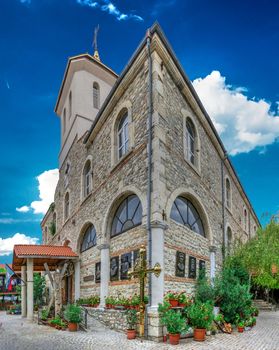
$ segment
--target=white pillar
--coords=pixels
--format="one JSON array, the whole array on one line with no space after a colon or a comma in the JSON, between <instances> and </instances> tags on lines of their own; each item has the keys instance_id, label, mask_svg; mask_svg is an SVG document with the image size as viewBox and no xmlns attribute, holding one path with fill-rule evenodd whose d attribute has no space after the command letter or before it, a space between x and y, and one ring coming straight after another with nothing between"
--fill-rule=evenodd
<instances>
[{"instance_id":1,"label":"white pillar","mask_svg":"<svg viewBox=\"0 0 279 350\"><path fill-rule=\"evenodd\" d=\"M152 250L151 254L152 268L156 263L160 264L162 270L158 278L152 272L151 279L152 286L151 291L151 303L150 308L157 311L158 303L163 303L164 291L164 232L166 228L167 230L167 225L162 222L156 222L152 222L151 226L152 238Z\"/></svg>"},{"instance_id":2,"label":"white pillar","mask_svg":"<svg viewBox=\"0 0 279 350\"><path fill-rule=\"evenodd\" d=\"M210 246L209 251L210 249L210 278L212 285L214 282L216 267L216 253L217 249L216 246Z\"/></svg>"},{"instance_id":3,"label":"white pillar","mask_svg":"<svg viewBox=\"0 0 279 350\"><path fill-rule=\"evenodd\" d=\"M110 261L109 244L102 244L97 248L101 250L101 271L100 292L100 308L105 307L105 299L108 295L109 289L110 267Z\"/></svg>"},{"instance_id":4,"label":"white pillar","mask_svg":"<svg viewBox=\"0 0 279 350\"><path fill-rule=\"evenodd\" d=\"M21 315L22 317L26 317L27 313L27 307L26 309L27 304L26 295L26 266L21 266L21 280L22 278L21 287Z\"/></svg>"},{"instance_id":5,"label":"white pillar","mask_svg":"<svg viewBox=\"0 0 279 350\"><path fill-rule=\"evenodd\" d=\"M27 319L31 321L33 321L33 278L33 259L31 258L27 258Z\"/></svg>"},{"instance_id":6,"label":"white pillar","mask_svg":"<svg viewBox=\"0 0 279 350\"><path fill-rule=\"evenodd\" d=\"M76 302L80 297L80 262L79 260L74 263L75 273L75 298L74 298Z\"/></svg>"}]
</instances>

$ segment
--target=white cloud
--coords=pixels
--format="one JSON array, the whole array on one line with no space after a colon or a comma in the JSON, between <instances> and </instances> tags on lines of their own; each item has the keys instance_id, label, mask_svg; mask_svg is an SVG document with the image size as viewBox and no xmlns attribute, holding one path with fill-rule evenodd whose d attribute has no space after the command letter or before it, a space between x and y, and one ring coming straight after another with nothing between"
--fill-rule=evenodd
<instances>
[{"instance_id":1,"label":"white cloud","mask_svg":"<svg viewBox=\"0 0 279 350\"><path fill-rule=\"evenodd\" d=\"M11 254L13 250L14 245L17 244L37 244L39 239L34 237L26 236L25 234L19 233L15 233L14 236L3 239L4 238L0 238L0 256L6 256Z\"/></svg>"},{"instance_id":2,"label":"white cloud","mask_svg":"<svg viewBox=\"0 0 279 350\"><path fill-rule=\"evenodd\" d=\"M0 218L0 224L8 224L25 223L39 222L42 220L38 219L16 219L12 218L8 217L10 218Z\"/></svg>"},{"instance_id":3,"label":"white cloud","mask_svg":"<svg viewBox=\"0 0 279 350\"><path fill-rule=\"evenodd\" d=\"M39 183L38 190L39 188L39 196L40 200L38 201L33 201L30 206L34 211L35 214L45 214L48 209L50 204L54 201L54 195L56 187L59 177L59 170L57 169L53 169L51 170L45 171L37 177L37 179Z\"/></svg>"},{"instance_id":4,"label":"white cloud","mask_svg":"<svg viewBox=\"0 0 279 350\"><path fill-rule=\"evenodd\" d=\"M131 19L138 21L143 21L143 19L141 16L130 13L127 14L120 11L111 1L107 0L102 0L99 2L91 0L76 0L77 3L83 6L87 6L93 8L97 8L103 11L108 13L113 16L118 20L121 21Z\"/></svg>"},{"instance_id":5,"label":"white cloud","mask_svg":"<svg viewBox=\"0 0 279 350\"><path fill-rule=\"evenodd\" d=\"M25 213L29 211L30 209L28 206L24 205L24 206L17 208L16 207L16 211L23 213Z\"/></svg>"},{"instance_id":6,"label":"white cloud","mask_svg":"<svg viewBox=\"0 0 279 350\"><path fill-rule=\"evenodd\" d=\"M19 3L26 4L30 4L31 2L31 0L18 0L21 2Z\"/></svg>"},{"instance_id":7,"label":"white cloud","mask_svg":"<svg viewBox=\"0 0 279 350\"><path fill-rule=\"evenodd\" d=\"M279 135L279 116L271 111L271 104L263 99L256 100L255 98L249 99L244 94L248 89L241 87L236 87L226 84L226 78L221 75L219 71L213 71L204 78L199 78L193 81L193 85L213 122L224 143L225 147L232 156L244 152L248 152L256 148L263 150L265 146L275 142Z\"/></svg>"}]
</instances>

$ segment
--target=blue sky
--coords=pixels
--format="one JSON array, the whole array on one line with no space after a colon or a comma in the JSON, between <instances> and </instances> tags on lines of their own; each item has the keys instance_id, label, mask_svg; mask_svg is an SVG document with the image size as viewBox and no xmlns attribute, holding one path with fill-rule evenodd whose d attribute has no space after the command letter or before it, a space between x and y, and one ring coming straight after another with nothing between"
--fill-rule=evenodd
<instances>
[{"instance_id":1,"label":"blue sky","mask_svg":"<svg viewBox=\"0 0 279 350\"><path fill-rule=\"evenodd\" d=\"M102 61L119 74L148 29L156 19L160 23L188 76L192 80L224 141L248 195L260 219L265 223L267 218L261 219L263 213L276 213L279 208L278 163L279 143L275 140L279 137L278 104L279 99L278 84L279 73L278 6L277 1L212 1L184 0L149 1L67 0L2 0L0 6L0 116L1 120L0 137L1 158L0 169L0 262L12 260L9 251L13 241L30 241L35 238L41 239L39 223L43 214L38 213L47 202L43 179L40 199L38 175L57 167L60 138L59 121L53 110L68 56L91 51L93 28L99 23L99 49ZM222 102L222 110L216 108L218 100ZM52 174L47 172L45 178Z\"/></svg>"}]
</instances>

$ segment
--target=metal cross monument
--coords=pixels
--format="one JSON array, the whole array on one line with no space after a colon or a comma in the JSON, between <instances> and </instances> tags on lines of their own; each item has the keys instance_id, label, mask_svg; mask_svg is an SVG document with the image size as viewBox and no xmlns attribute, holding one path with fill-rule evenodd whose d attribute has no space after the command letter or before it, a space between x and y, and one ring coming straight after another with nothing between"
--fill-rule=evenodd
<instances>
[{"instance_id":1,"label":"metal cross monument","mask_svg":"<svg viewBox=\"0 0 279 350\"><path fill-rule=\"evenodd\" d=\"M128 276L131 277L135 277L139 279L140 285L140 315L139 319L140 323L139 333L140 337L144 337L144 325L145 307L144 296L145 284L146 278L148 273L153 273L158 278L161 272L161 267L159 263L156 263L153 268L147 268L146 255L146 250L145 246L141 246L139 253L139 257L137 259L135 263L134 269L130 269L128 272Z\"/></svg>"}]
</instances>

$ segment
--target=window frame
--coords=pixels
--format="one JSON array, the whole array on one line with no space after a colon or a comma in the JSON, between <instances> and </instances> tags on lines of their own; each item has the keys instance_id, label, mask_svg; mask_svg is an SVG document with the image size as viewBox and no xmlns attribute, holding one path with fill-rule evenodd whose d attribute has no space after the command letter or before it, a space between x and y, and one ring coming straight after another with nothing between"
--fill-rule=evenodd
<instances>
[{"instance_id":1,"label":"window frame","mask_svg":"<svg viewBox=\"0 0 279 350\"><path fill-rule=\"evenodd\" d=\"M69 191L67 191L64 198L64 222L65 222L69 219L70 215L70 195Z\"/></svg>"},{"instance_id":2,"label":"window frame","mask_svg":"<svg viewBox=\"0 0 279 350\"><path fill-rule=\"evenodd\" d=\"M230 180L226 175L225 180L225 203L226 207L230 210L232 209L232 191L231 182ZM229 184L229 190L227 185L227 184Z\"/></svg>"},{"instance_id":3,"label":"window frame","mask_svg":"<svg viewBox=\"0 0 279 350\"><path fill-rule=\"evenodd\" d=\"M92 163L90 159L87 159L84 166L83 173L83 198L87 198L90 194L92 191ZM87 169L88 166L88 171L86 171Z\"/></svg>"},{"instance_id":4,"label":"window frame","mask_svg":"<svg viewBox=\"0 0 279 350\"><path fill-rule=\"evenodd\" d=\"M126 109L125 111L119 120L118 126L117 129L117 152L118 160L121 160L129 151L130 138L129 135L129 123L128 112Z\"/></svg>"},{"instance_id":5,"label":"window frame","mask_svg":"<svg viewBox=\"0 0 279 350\"><path fill-rule=\"evenodd\" d=\"M99 84L95 81L93 83L93 108L98 109L100 108L100 88Z\"/></svg>"},{"instance_id":6,"label":"window frame","mask_svg":"<svg viewBox=\"0 0 279 350\"><path fill-rule=\"evenodd\" d=\"M94 225L90 223L86 228L84 231L80 245L80 247L79 251L81 254L94 247L97 245L97 234L96 229ZM93 230L94 234L93 241L93 245L90 246L83 250L82 249L83 244L87 235L87 237L88 239L88 235L90 240L91 238L91 234ZM87 240L87 243L92 241L87 239Z\"/></svg>"},{"instance_id":7,"label":"window frame","mask_svg":"<svg viewBox=\"0 0 279 350\"><path fill-rule=\"evenodd\" d=\"M176 223L183 226L188 228L188 229L196 234L200 235L202 237L207 238L207 234L206 233L202 215L201 216L200 212L194 204L189 198L182 196L184 195L180 195L175 198L175 199L172 204L170 214L170 219L174 221ZM185 224L185 221L181 212L178 207L177 202L176 202L178 199L182 201L185 205L187 208L187 221ZM189 203L194 209L197 215L197 218L194 214L192 210L192 216L193 214L195 220L191 225L189 222ZM178 213L180 217L182 222L177 221L177 220L172 217L173 206L175 206ZM198 221L200 221L200 225L202 229L203 234L199 232L194 231L192 228Z\"/></svg>"}]
</instances>

